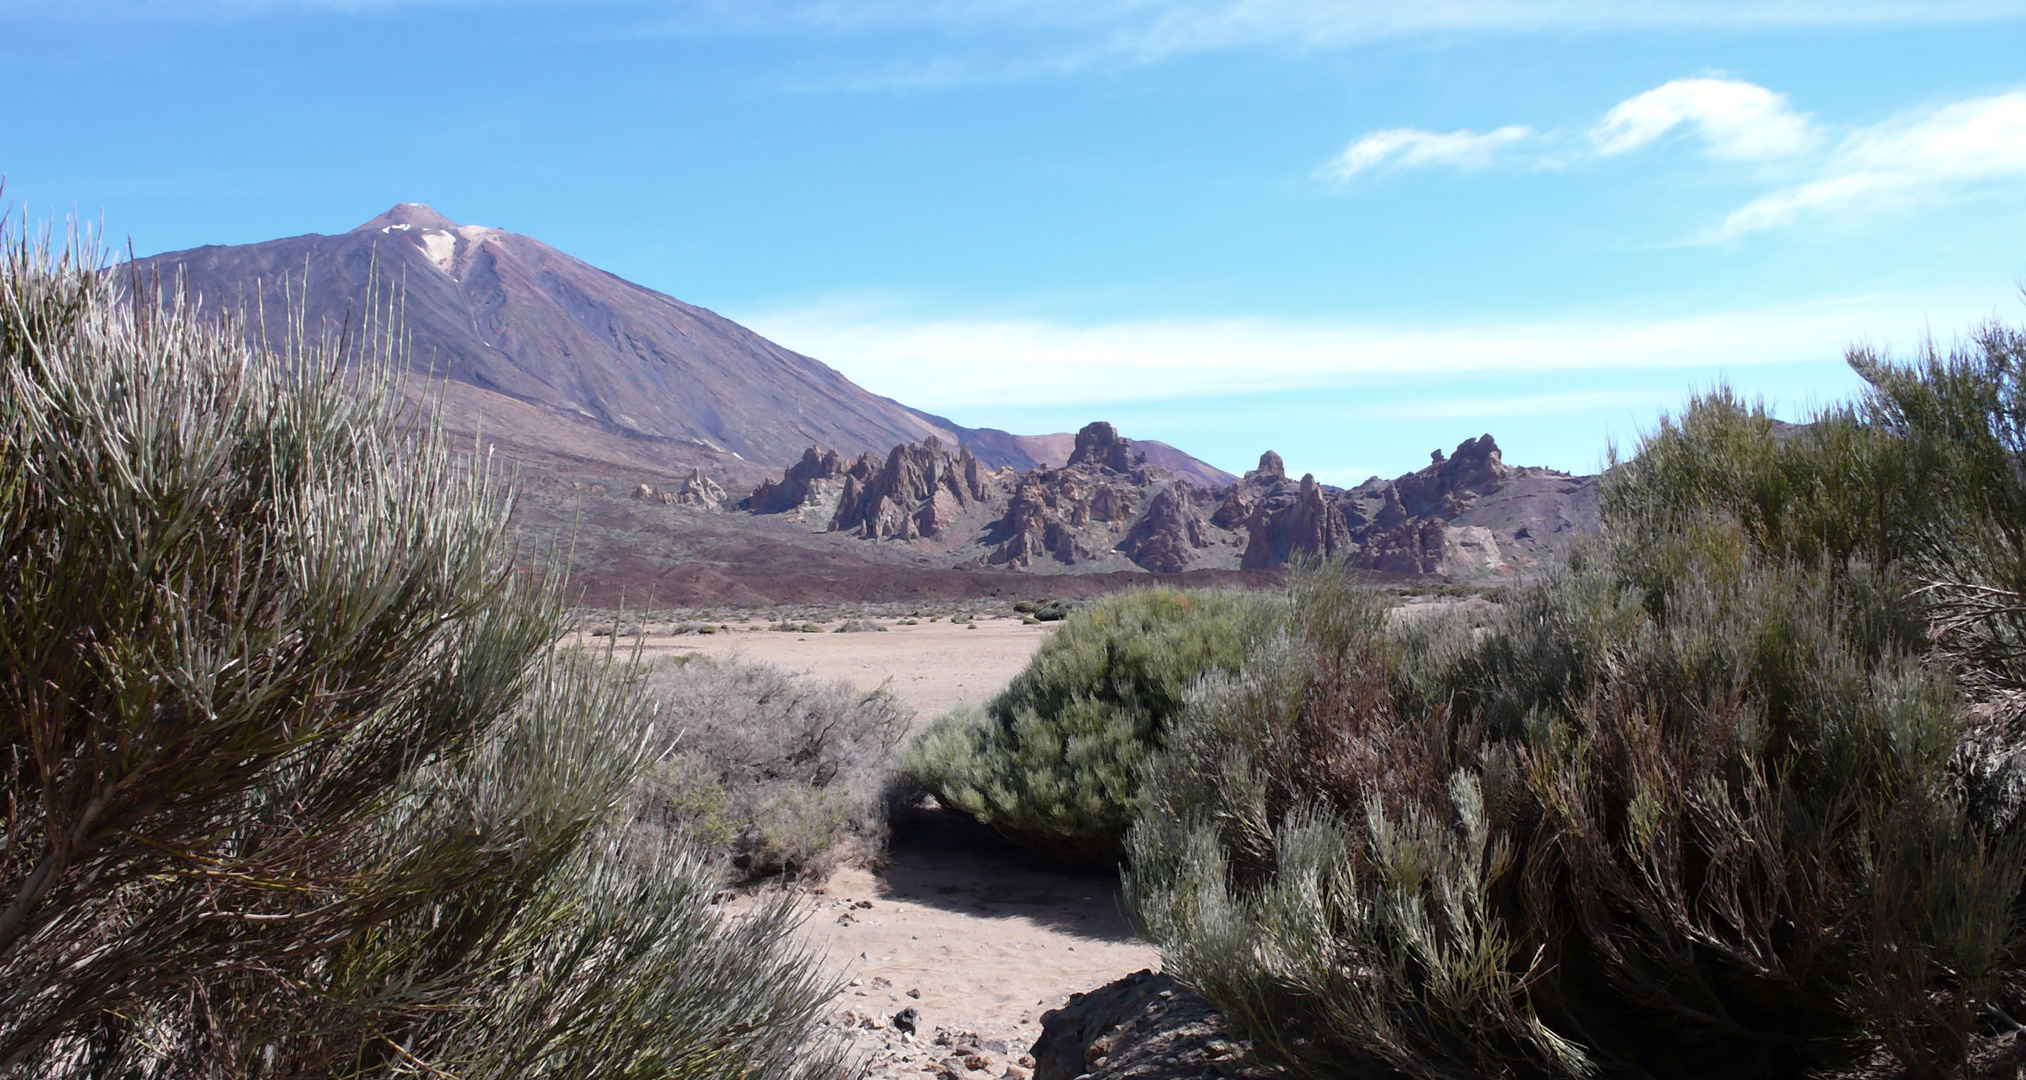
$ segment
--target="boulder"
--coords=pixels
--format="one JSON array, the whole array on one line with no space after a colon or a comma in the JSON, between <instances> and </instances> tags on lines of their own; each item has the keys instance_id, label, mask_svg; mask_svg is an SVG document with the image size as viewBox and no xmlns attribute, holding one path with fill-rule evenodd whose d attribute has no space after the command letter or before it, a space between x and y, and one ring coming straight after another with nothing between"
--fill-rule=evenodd
<instances>
[{"instance_id":1,"label":"boulder","mask_svg":"<svg viewBox=\"0 0 2026 1080\"><path fill-rule=\"evenodd\" d=\"M1125 1080L1195 1080L1206 1077L1262 1077L1280 1075L1278 1070L1261 1064L1251 1054L1248 1042L1231 1034L1223 1016L1207 1001L1165 975L1143 969L1089 993L1072 995L1068 1004L1042 1014L1042 1034L1033 1046L1033 1080Z\"/></svg>"},{"instance_id":2,"label":"boulder","mask_svg":"<svg viewBox=\"0 0 2026 1080\"><path fill-rule=\"evenodd\" d=\"M1120 472L1130 471L1135 463L1131 448L1131 440L1119 436L1114 426L1107 422L1099 421L1087 425L1076 433L1074 448L1066 463L1069 468L1082 467ZM1139 462L1144 464L1144 457L1140 456Z\"/></svg>"}]
</instances>

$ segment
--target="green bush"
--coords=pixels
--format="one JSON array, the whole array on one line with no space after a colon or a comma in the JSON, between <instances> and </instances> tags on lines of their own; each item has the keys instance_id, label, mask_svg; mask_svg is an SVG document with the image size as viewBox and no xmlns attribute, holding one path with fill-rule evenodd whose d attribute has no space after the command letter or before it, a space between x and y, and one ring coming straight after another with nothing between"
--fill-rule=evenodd
<instances>
[{"instance_id":1,"label":"green bush","mask_svg":"<svg viewBox=\"0 0 2026 1080\"><path fill-rule=\"evenodd\" d=\"M1130 837L1129 899L1174 974L1203 990L1278 1060L1303 1075L1785 1077L1854 1061L1882 1044L1920 1071L1961 1063L1971 1022L2018 954L2010 907L2023 870L2019 844L1978 827L1950 767L1964 736L1964 709L1949 680L1921 661L1901 582L1858 566L1841 575L1759 561L1736 525L1706 524L1681 537L1666 581L1592 553L1544 584L1516 590L1509 619L1482 640L1420 628L1410 644L1389 637L1379 606L1331 567L1296 571L1289 623L1237 674L1206 678L1150 769L1151 802Z\"/></svg>"},{"instance_id":2,"label":"green bush","mask_svg":"<svg viewBox=\"0 0 2026 1080\"><path fill-rule=\"evenodd\" d=\"M1113 855L1144 798L1139 774L1148 751L1158 746L1188 687L1206 671L1239 667L1257 628L1269 621L1276 599L1236 590L1179 591L1157 587L1117 593L1077 610L1038 650L1028 667L982 709L960 709L935 721L912 742L903 767L945 806L968 813L1012 838L1059 851L1098 857Z\"/></svg>"},{"instance_id":3,"label":"green bush","mask_svg":"<svg viewBox=\"0 0 2026 1080\"><path fill-rule=\"evenodd\" d=\"M608 827L650 752L641 702L605 662L553 649L567 622L552 582L518 572L507 479L481 459L457 452L405 402L396 356L298 342L278 356L176 303L138 313L94 256L0 237L0 807L0 1072L10 1076L829 1076L841 1073L833 1054L805 1049L826 994L789 942L787 908L735 926L709 906L714 881L691 856L639 844ZM391 336L371 325L348 340L382 347Z\"/></svg>"}]
</instances>

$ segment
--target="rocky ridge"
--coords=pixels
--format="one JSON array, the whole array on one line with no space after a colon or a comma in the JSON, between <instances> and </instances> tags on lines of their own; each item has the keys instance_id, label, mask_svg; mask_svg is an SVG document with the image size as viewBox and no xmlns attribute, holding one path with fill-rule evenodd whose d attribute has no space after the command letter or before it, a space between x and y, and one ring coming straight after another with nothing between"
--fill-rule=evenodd
<instances>
[{"instance_id":1,"label":"rocky ridge","mask_svg":"<svg viewBox=\"0 0 2026 1080\"><path fill-rule=\"evenodd\" d=\"M868 453L851 460L813 446L776 481L766 481L738 505L752 514L792 514L815 530L901 543L948 556L955 565L1052 571L1132 569L1170 574L1201 569L1271 569L1303 554L1340 558L1377 572L1483 581L1524 573L1567 545L1580 524L1594 517L1594 479L1541 468L1508 466L1490 434L1463 441L1452 453L1433 452L1429 466L1388 481L1374 477L1349 490L1289 476L1279 455L1268 450L1255 470L1223 487L1196 483L1156 464L1106 422L1082 428L1063 467L987 469L965 444L953 451L938 437L896 446L881 460Z\"/></svg>"}]
</instances>

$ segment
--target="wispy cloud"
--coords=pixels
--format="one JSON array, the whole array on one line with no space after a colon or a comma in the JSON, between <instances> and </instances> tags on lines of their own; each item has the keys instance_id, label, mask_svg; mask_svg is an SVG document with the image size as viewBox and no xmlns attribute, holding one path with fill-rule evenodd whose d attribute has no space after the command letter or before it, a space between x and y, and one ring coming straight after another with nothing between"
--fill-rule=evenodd
<instances>
[{"instance_id":1,"label":"wispy cloud","mask_svg":"<svg viewBox=\"0 0 2026 1080\"><path fill-rule=\"evenodd\" d=\"M1002 31L1065 33L1101 40L1115 53L1157 56L1265 44L1324 47L1400 35L1459 30L1526 31L1698 28L1762 28L1976 21L2026 16L2026 0L70 0L60 7L73 11L151 11L166 16L317 8L362 9L417 5L507 8L531 6L624 9L680 19L705 32L784 34L886 31L927 27L962 34ZM47 0L0 0L0 14L47 11Z\"/></svg>"},{"instance_id":2,"label":"wispy cloud","mask_svg":"<svg viewBox=\"0 0 2026 1080\"><path fill-rule=\"evenodd\" d=\"M1414 128L1384 129L1360 137L1318 171L1339 184L1369 173L1419 167L1476 170L1504 161L1537 167L1623 157L1651 148L1676 132L1694 135L1709 159L1724 165L1778 165L1783 178L1806 177L1747 202L1693 242L1714 242L1787 226L1807 217L1859 211L1887 203L1961 192L1992 181L2026 179L2026 91L2015 91L1905 113L1873 125L1844 129L1840 138L1810 115L1794 108L1785 95L1747 81L1713 76L1675 80L1617 103L1583 134L1513 124L1482 132L1465 130L1443 133Z\"/></svg>"},{"instance_id":3,"label":"wispy cloud","mask_svg":"<svg viewBox=\"0 0 2026 1080\"><path fill-rule=\"evenodd\" d=\"M1370 170L1435 166L1475 169L1489 166L1500 152L1528 141L1534 132L1525 125L1511 125L1480 133L1464 130L1442 133L1410 128L1388 129L1367 134L1355 142L1324 167L1323 172L1336 180L1347 180Z\"/></svg>"},{"instance_id":4,"label":"wispy cloud","mask_svg":"<svg viewBox=\"0 0 2026 1080\"><path fill-rule=\"evenodd\" d=\"M1797 157L1819 144L1822 138L1810 117L1793 109L1784 95L1746 81L1715 76L1675 80L1618 103L1586 132L1540 131L1520 123L1481 132L1465 130L1444 133L1415 128L1384 129L1363 135L1320 169L1324 176L1343 183L1367 172L1424 167L1482 169L1501 159L1538 166L1567 164L1586 158L1612 158L1652 146L1678 130L1694 133L1712 158L1729 161L1765 161Z\"/></svg>"},{"instance_id":5,"label":"wispy cloud","mask_svg":"<svg viewBox=\"0 0 2026 1080\"><path fill-rule=\"evenodd\" d=\"M1848 134L1815 179L1756 198L1727 217L1717 235L1724 238L1780 227L1803 217L1859 209L1882 202L1985 181L2026 178L2026 92L2017 91L1908 114Z\"/></svg>"},{"instance_id":6,"label":"wispy cloud","mask_svg":"<svg viewBox=\"0 0 2026 1080\"><path fill-rule=\"evenodd\" d=\"M1863 296L1687 317L1640 319L1564 319L1434 327L1256 318L1140 320L1081 326L1045 319L917 315L876 305L840 302L734 312L734 317L782 343L832 364L863 385L932 409L1033 406L1063 402L1130 402L1357 385L1374 380L1486 372L1575 372L1604 369L1731 367L1837 360L1852 339L1910 342L1926 320L1955 327L1993 316L2000 297L1981 297L1982 308L1957 294Z\"/></svg>"},{"instance_id":7,"label":"wispy cloud","mask_svg":"<svg viewBox=\"0 0 2026 1080\"><path fill-rule=\"evenodd\" d=\"M1712 156L1723 159L1753 161L1791 157L1809 150L1821 140L1809 117L1790 108L1786 96L1746 81L1705 77L1672 81L1623 101L1609 111L1590 134L1599 155L1615 156L1648 146L1677 129L1690 128L1698 134Z\"/></svg>"}]
</instances>

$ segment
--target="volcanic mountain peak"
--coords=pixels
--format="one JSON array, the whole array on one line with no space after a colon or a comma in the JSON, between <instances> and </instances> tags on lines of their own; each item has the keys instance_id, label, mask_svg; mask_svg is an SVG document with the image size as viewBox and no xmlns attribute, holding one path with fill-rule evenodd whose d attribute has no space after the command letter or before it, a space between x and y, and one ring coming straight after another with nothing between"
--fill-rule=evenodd
<instances>
[{"instance_id":1,"label":"volcanic mountain peak","mask_svg":"<svg viewBox=\"0 0 2026 1080\"><path fill-rule=\"evenodd\" d=\"M304 235L252 245L203 247L140 259L135 271L182 283L191 298L213 308L284 310L300 303L305 326L335 331L362 312L385 309L387 289L398 288L404 329L417 367L443 379L464 425L484 432L514 456L594 475L614 464L674 481L703 465L739 487L759 479L751 464L786 465L812 442L853 455L931 438L971 446L984 466L1033 467L1058 440L968 428L868 392L833 369L709 311L619 278L529 237L495 228L459 224L425 204L408 201L340 235ZM1150 441L1142 449L1165 466L1212 481L1224 474L1178 451Z\"/></svg>"},{"instance_id":2,"label":"volcanic mountain peak","mask_svg":"<svg viewBox=\"0 0 2026 1080\"><path fill-rule=\"evenodd\" d=\"M461 227L426 204L405 202L397 204L385 212L349 231L354 233L387 232L407 229L455 231Z\"/></svg>"}]
</instances>

